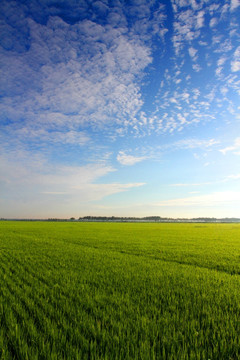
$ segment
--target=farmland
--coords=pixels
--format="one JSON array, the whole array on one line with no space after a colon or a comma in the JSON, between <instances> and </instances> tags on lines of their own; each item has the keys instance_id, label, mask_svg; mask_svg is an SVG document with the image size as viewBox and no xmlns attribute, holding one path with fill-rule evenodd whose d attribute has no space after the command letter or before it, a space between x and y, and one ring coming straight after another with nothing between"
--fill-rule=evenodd
<instances>
[{"instance_id":1,"label":"farmland","mask_svg":"<svg viewBox=\"0 0 240 360\"><path fill-rule=\"evenodd\" d=\"M137 223L13 222L1 221L0 227L0 359L5 360L21 359L25 360L44 359L122 359L231 360L240 359L240 224L171 224Z\"/></svg>"}]
</instances>

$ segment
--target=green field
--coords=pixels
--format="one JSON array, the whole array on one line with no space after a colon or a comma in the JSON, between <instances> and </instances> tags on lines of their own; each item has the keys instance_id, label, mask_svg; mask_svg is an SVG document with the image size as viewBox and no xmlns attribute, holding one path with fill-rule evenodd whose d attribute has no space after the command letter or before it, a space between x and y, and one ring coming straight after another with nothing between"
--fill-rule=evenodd
<instances>
[{"instance_id":1,"label":"green field","mask_svg":"<svg viewBox=\"0 0 240 360\"><path fill-rule=\"evenodd\" d=\"M0 229L0 359L8 360L19 359L25 360L44 359L164 359L221 360L240 359L240 224L172 224L45 222L7 222L1 221Z\"/></svg>"}]
</instances>

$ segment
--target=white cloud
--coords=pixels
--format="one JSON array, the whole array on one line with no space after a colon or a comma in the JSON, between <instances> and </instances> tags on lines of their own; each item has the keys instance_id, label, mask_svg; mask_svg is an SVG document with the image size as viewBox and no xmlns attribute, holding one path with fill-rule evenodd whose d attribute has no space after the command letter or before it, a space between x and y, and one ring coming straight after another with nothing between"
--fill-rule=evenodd
<instances>
[{"instance_id":1,"label":"white cloud","mask_svg":"<svg viewBox=\"0 0 240 360\"><path fill-rule=\"evenodd\" d=\"M200 65L198 64L193 64L192 66L193 70L195 70L197 72L201 71L202 69Z\"/></svg>"},{"instance_id":2,"label":"white cloud","mask_svg":"<svg viewBox=\"0 0 240 360\"><path fill-rule=\"evenodd\" d=\"M213 36L212 40L212 44L215 48L214 53L220 53L222 54L230 52L233 48L233 46L231 42L228 39L223 41L222 36Z\"/></svg>"},{"instance_id":3,"label":"white cloud","mask_svg":"<svg viewBox=\"0 0 240 360\"><path fill-rule=\"evenodd\" d=\"M211 19L209 25L211 28L215 27L218 23L218 19L214 17L212 18Z\"/></svg>"},{"instance_id":4,"label":"white cloud","mask_svg":"<svg viewBox=\"0 0 240 360\"><path fill-rule=\"evenodd\" d=\"M34 217L50 217L71 215L71 211L82 211L89 206L91 202L99 201L108 196L129 190L135 187L139 187L144 185L144 183L98 183L99 178L107 175L116 170L104 163L94 164L89 164L82 166L71 166L52 164L45 159L31 153L31 159L28 153L18 153L10 160L0 156L0 165L2 170L0 177L1 187L6 191L2 194L1 207L1 216L32 217L35 213ZM27 161L24 160L27 156Z\"/></svg>"},{"instance_id":5,"label":"white cloud","mask_svg":"<svg viewBox=\"0 0 240 360\"><path fill-rule=\"evenodd\" d=\"M189 102L189 100L190 94L188 92L184 91L181 95L181 97L184 101Z\"/></svg>"},{"instance_id":6,"label":"white cloud","mask_svg":"<svg viewBox=\"0 0 240 360\"><path fill-rule=\"evenodd\" d=\"M223 94L224 97L228 92L229 89L225 86L222 86L220 90L221 92L221 94Z\"/></svg>"},{"instance_id":7,"label":"white cloud","mask_svg":"<svg viewBox=\"0 0 240 360\"><path fill-rule=\"evenodd\" d=\"M182 79L176 79L175 82L175 84L180 84L182 81Z\"/></svg>"},{"instance_id":8,"label":"white cloud","mask_svg":"<svg viewBox=\"0 0 240 360\"><path fill-rule=\"evenodd\" d=\"M19 151L7 156L1 156L0 160L3 171L1 173L1 180L10 184L21 186L24 185L31 185L43 187L54 187L51 189L46 189L46 191L56 191L58 186L63 186L65 191L69 191L77 185L91 183L98 178L108 174L113 171L115 171L115 169L105 164L90 164L82 166L53 165L49 163L44 155L35 154L24 151Z\"/></svg>"},{"instance_id":9,"label":"white cloud","mask_svg":"<svg viewBox=\"0 0 240 360\"><path fill-rule=\"evenodd\" d=\"M240 153L240 138L236 138L233 143L233 144L229 146L219 150L221 153L225 155L228 152L233 152L235 154L239 155Z\"/></svg>"},{"instance_id":10,"label":"white cloud","mask_svg":"<svg viewBox=\"0 0 240 360\"><path fill-rule=\"evenodd\" d=\"M216 67L215 73L219 78L222 74L223 67L218 67L217 69Z\"/></svg>"},{"instance_id":11,"label":"white cloud","mask_svg":"<svg viewBox=\"0 0 240 360\"><path fill-rule=\"evenodd\" d=\"M232 175L227 176L227 178L225 179L229 180L227 179L234 180L240 179L240 174L236 174Z\"/></svg>"},{"instance_id":12,"label":"white cloud","mask_svg":"<svg viewBox=\"0 0 240 360\"><path fill-rule=\"evenodd\" d=\"M223 206L234 205L239 206L240 196L240 192L228 191L224 191L222 192L215 192L210 194L181 198L174 199L168 200L164 200L160 202L155 204L156 206L163 207L193 207L191 206L198 207L204 207L209 208L207 207Z\"/></svg>"},{"instance_id":13,"label":"white cloud","mask_svg":"<svg viewBox=\"0 0 240 360\"><path fill-rule=\"evenodd\" d=\"M117 154L117 159L120 164L125 165L129 165L127 166L133 165L146 159L148 157L143 156L139 157L130 155L128 155L123 151L119 151L118 156Z\"/></svg>"},{"instance_id":14,"label":"white cloud","mask_svg":"<svg viewBox=\"0 0 240 360\"><path fill-rule=\"evenodd\" d=\"M231 66L232 72L235 72L240 71L240 46L235 50L234 54L233 58L234 57L233 61L231 62Z\"/></svg>"},{"instance_id":15,"label":"white cloud","mask_svg":"<svg viewBox=\"0 0 240 360\"><path fill-rule=\"evenodd\" d=\"M215 146L219 144L219 141L212 139L205 139L187 138L181 140L160 145L154 146L149 145L147 146L138 147L131 152L139 153L143 156L137 156L129 155L124 151L120 151L118 154L117 159L121 164L126 165L132 165L138 162L149 159L154 161L158 160L162 157L165 152L177 152L180 150L188 150L192 151L194 149L198 149L205 150L206 152L203 156L207 156L208 149L210 151ZM178 114L180 122L185 123L185 118ZM188 186L189 184L177 185L176 186ZM168 125L174 127L174 122ZM197 158L200 159L196 154L192 154ZM203 185L199 183L198 185ZM203 184L208 184L207 182ZM175 186L175 184L171 185ZM175 121L172 119L173 122Z\"/></svg>"},{"instance_id":16,"label":"white cloud","mask_svg":"<svg viewBox=\"0 0 240 360\"><path fill-rule=\"evenodd\" d=\"M217 64L219 66L225 65L223 64L226 62L227 58L224 56L222 56L218 59Z\"/></svg>"},{"instance_id":17,"label":"white cloud","mask_svg":"<svg viewBox=\"0 0 240 360\"><path fill-rule=\"evenodd\" d=\"M189 149L198 148L209 148L217 144L219 144L219 141L214 139L208 139L210 140L203 139L205 140L199 139L194 139L189 138L191 139L186 139L180 140L171 145L177 148L185 148Z\"/></svg>"},{"instance_id":18,"label":"white cloud","mask_svg":"<svg viewBox=\"0 0 240 360\"><path fill-rule=\"evenodd\" d=\"M238 0L231 0L231 3L230 10L233 11L238 7L240 6L240 1Z\"/></svg>"},{"instance_id":19,"label":"white cloud","mask_svg":"<svg viewBox=\"0 0 240 360\"><path fill-rule=\"evenodd\" d=\"M197 54L196 56L197 52L197 49L196 49L192 47L191 47L188 49L190 57L194 60L192 61L196 61L197 59Z\"/></svg>"},{"instance_id":20,"label":"white cloud","mask_svg":"<svg viewBox=\"0 0 240 360\"><path fill-rule=\"evenodd\" d=\"M15 135L15 139L20 138L23 140L28 141L32 140L44 142L51 143L72 144L76 144L82 146L87 144L90 140L89 136L85 132L72 130L66 131L48 131L44 129L32 129L29 127L24 127L11 132L11 135Z\"/></svg>"},{"instance_id":21,"label":"white cloud","mask_svg":"<svg viewBox=\"0 0 240 360\"><path fill-rule=\"evenodd\" d=\"M135 116L143 104L137 78L142 75L144 68L152 61L150 48L142 39L140 35L132 33L128 35L127 28L121 27L117 29L109 25L103 26L87 19L71 26L58 17L51 17L46 25L42 25L28 18L30 45L29 51L20 54L8 51L2 52L3 71L2 82L2 91L5 96L1 106L1 113L16 121L23 119L28 123L28 127L33 125L35 129L48 131L49 127L58 129L59 121L72 132L79 132L79 127L90 126L103 128L106 123L112 127L120 123L124 126L126 117L130 126ZM68 133L68 140L75 135ZM52 118L50 122L46 121L52 113ZM65 141L67 136L61 138Z\"/></svg>"},{"instance_id":22,"label":"white cloud","mask_svg":"<svg viewBox=\"0 0 240 360\"><path fill-rule=\"evenodd\" d=\"M199 11L196 11L196 7L184 9L190 5L187 1L186 4L183 8L180 3L173 4L173 7L175 15L175 20L173 26L174 26L173 45L175 49L176 55L180 55L181 51L187 43L191 44L194 40L199 38L200 34L200 30L204 25L204 18L205 14L203 10Z\"/></svg>"},{"instance_id":23,"label":"white cloud","mask_svg":"<svg viewBox=\"0 0 240 360\"><path fill-rule=\"evenodd\" d=\"M215 184L217 182L204 182L200 183L181 183L171 184L168 186L175 187L183 187L202 186L211 184Z\"/></svg>"},{"instance_id":24,"label":"white cloud","mask_svg":"<svg viewBox=\"0 0 240 360\"><path fill-rule=\"evenodd\" d=\"M50 191L43 191L42 194L51 195L64 195L67 193L65 192Z\"/></svg>"},{"instance_id":25,"label":"white cloud","mask_svg":"<svg viewBox=\"0 0 240 360\"><path fill-rule=\"evenodd\" d=\"M197 14L197 24L196 28L198 29L203 27L204 25L204 15L205 15L204 11L199 11Z\"/></svg>"},{"instance_id":26,"label":"white cloud","mask_svg":"<svg viewBox=\"0 0 240 360\"><path fill-rule=\"evenodd\" d=\"M233 72L235 72L240 71L240 61L236 60L235 60L231 62L231 68Z\"/></svg>"}]
</instances>

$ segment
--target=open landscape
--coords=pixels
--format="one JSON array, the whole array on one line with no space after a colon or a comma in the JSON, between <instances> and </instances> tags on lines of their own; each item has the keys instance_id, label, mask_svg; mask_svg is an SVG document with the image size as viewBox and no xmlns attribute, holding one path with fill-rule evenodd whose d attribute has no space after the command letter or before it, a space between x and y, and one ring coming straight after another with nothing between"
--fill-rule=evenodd
<instances>
[{"instance_id":1,"label":"open landscape","mask_svg":"<svg viewBox=\"0 0 240 360\"><path fill-rule=\"evenodd\" d=\"M240 0L228 0L1 0L0 73L0 344L0 360L240 360L240 66Z\"/></svg>"},{"instance_id":2,"label":"open landscape","mask_svg":"<svg viewBox=\"0 0 240 360\"><path fill-rule=\"evenodd\" d=\"M212 224L120 223L50 222L25 222L1 221L0 226L0 360L27 359L170 359L185 360L189 359L234 360L240 358L240 224Z\"/></svg>"}]
</instances>

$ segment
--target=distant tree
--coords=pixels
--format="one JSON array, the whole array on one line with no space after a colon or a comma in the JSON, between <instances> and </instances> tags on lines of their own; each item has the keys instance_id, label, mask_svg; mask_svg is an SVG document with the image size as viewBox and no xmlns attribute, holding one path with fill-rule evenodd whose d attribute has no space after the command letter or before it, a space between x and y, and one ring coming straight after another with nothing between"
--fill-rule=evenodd
<instances>
[{"instance_id":1,"label":"distant tree","mask_svg":"<svg viewBox=\"0 0 240 360\"><path fill-rule=\"evenodd\" d=\"M73 217L71 217L70 220L73 221L76 219Z\"/></svg>"}]
</instances>

